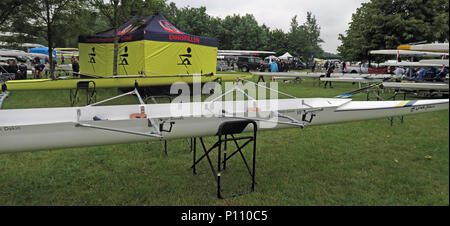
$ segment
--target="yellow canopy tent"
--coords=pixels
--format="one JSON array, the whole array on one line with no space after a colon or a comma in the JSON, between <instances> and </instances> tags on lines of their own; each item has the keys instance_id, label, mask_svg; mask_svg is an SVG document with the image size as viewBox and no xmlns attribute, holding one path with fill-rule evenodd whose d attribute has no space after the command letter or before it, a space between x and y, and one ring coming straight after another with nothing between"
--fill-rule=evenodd
<instances>
[{"instance_id":1,"label":"yellow canopy tent","mask_svg":"<svg viewBox=\"0 0 450 226\"><path fill-rule=\"evenodd\" d=\"M318 62L324 62L326 60L322 59L316 58L314 60Z\"/></svg>"},{"instance_id":2,"label":"yellow canopy tent","mask_svg":"<svg viewBox=\"0 0 450 226\"><path fill-rule=\"evenodd\" d=\"M216 74L217 54L217 40L213 38L190 35L180 30L173 25L161 14L145 17L134 17L124 24L119 29L118 74L122 76L140 75L153 76L164 76L202 74ZM113 55L114 51L113 36L113 29L90 36L79 36L79 55L80 73L101 77L108 77L112 76L113 66Z\"/></svg>"}]
</instances>

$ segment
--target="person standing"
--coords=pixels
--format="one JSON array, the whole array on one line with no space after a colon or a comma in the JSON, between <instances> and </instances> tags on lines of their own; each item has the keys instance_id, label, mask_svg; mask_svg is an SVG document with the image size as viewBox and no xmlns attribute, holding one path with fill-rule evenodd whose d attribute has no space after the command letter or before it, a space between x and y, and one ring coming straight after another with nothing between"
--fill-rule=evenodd
<instances>
[{"instance_id":1,"label":"person standing","mask_svg":"<svg viewBox=\"0 0 450 226\"><path fill-rule=\"evenodd\" d=\"M77 60L75 58L72 64L73 77L78 77L79 75L79 64Z\"/></svg>"},{"instance_id":2,"label":"person standing","mask_svg":"<svg viewBox=\"0 0 450 226\"><path fill-rule=\"evenodd\" d=\"M259 72L264 72L265 70L264 61L261 59L259 63L258 70L259 68ZM261 80L264 82L265 82L264 78L261 74L258 78L258 79L257 83L258 82Z\"/></svg>"},{"instance_id":3,"label":"person standing","mask_svg":"<svg viewBox=\"0 0 450 226\"><path fill-rule=\"evenodd\" d=\"M278 72L278 65L275 59L272 59L272 64L271 62L270 68L271 72ZM273 82L275 81L274 76L272 76L272 82Z\"/></svg>"},{"instance_id":4,"label":"person standing","mask_svg":"<svg viewBox=\"0 0 450 226\"><path fill-rule=\"evenodd\" d=\"M331 64L328 64L327 72L326 73L326 77L329 78L331 77L331 73L333 73L334 69L334 68L333 64L329 63ZM327 86L328 83L331 89L332 88L333 88L331 81L326 81L324 85L324 88L328 87Z\"/></svg>"},{"instance_id":5,"label":"person standing","mask_svg":"<svg viewBox=\"0 0 450 226\"><path fill-rule=\"evenodd\" d=\"M315 72L316 65L316 61L314 59L312 64L311 71L314 72Z\"/></svg>"}]
</instances>

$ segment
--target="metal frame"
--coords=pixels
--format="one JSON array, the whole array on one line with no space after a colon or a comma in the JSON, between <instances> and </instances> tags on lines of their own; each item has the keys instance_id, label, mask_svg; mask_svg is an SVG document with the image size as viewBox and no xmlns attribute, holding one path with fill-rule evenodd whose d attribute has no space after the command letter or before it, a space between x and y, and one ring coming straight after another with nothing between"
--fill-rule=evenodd
<instances>
[{"instance_id":1,"label":"metal frame","mask_svg":"<svg viewBox=\"0 0 450 226\"><path fill-rule=\"evenodd\" d=\"M137 132L135 131L125 130L117 128L105 127L99 126L83 123L80 122L81 113L81 109L77 109L77 121L75 124L76 127L82 127L87 128L104 130L128 134L146 136L151 137L158 138L162 141L163 137L160 130L160 124L158 124L151 118L147 115L148 125L154 128L156 134ZM137 89L135 88L134 90L117 96L88 105L85 107L90 107L116 99L127 95L131 95L135 94L141 104L140 108L141 112L141 113L145 113L145 104L142 99Z\"/></svg>"},{"instance_id":2,"label":"metal frame","mask_svg":"<svg viewBox=\"0 0 450 226\"><path fill-rule=\"evenodd\" d=\"M381 86L376 86L375 87L371 87L371 88L366 90L366 100L368 101L371 99L376 99L377 101L381 101L387 100L380 95L380 92ZM396 100L396 96L399 94L403 94L403 100L406 100L406 96L407 92L399 92L399 90L395 90L393 95L387 99L388 100L393 99L391 100ZM389 120L390 124L390 126L393 126L394 121L395 117L388 117L387 119ZM404 121L404 116L396 116L400 119L400 123L403 123ZM370 93L371 93L376 97L370 97ZM383 91L384 94L384 88L382 91Z\"/></svg>"},{"instance_id":3,"label":"metal frame","mask_svg":"<svg viewBox=\"0 0 450 226\"><path fill-rule=\"evenodd\" d=\"M251 178L251 185L250 192L253 192L255 188L256 149L257 122L248 119L244 120L240 120L236 120L226 121L221 124L216 135L218 139L211 147L207 148L202 137L199 138L204 153L200 158L196 159L197 147L197 138L191 138L191 149L193 153L193 164L191 167L195 176L197 174L197 170L196 166L206 157L207 160L214 178L217 184L217 196L219 199L230 198L222 196L221 178L223 173L226 169L226 162L236 154L239 153L246 167ZM243 148L250 144L253 141L252 165L251 169L242 151ZM242 132L249 124L253 124L253 136L249 136L235 137L234 135ZM231 154L227 156L227 141L233 141L237 148ZM209 154L216 149L218 150L217 161L217 170ZM240 140L244 140L246 142L241 145L237 142ZM244 194L236 194L231 196L232 197ZM224 144L224 148L222 151L222 144ZM227 138L229 134L232 138ZM223 153L223 159L221 158Z\"/></svg>"}]
</instances>

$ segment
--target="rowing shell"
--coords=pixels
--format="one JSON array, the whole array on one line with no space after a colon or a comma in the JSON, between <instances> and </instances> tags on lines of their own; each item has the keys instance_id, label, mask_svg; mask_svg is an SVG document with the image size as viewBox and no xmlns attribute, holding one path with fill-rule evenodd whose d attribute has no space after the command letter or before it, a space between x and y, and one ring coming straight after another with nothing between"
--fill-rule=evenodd
<instances>
[{"instance_id":1,"label":"rowing shell","mask_svg":"<svg viewBox=\"0 0 450 226\"><path fill-rule=\"evenodd\" d=\"M318 78L325 77L326 72L250 72L254 75L259 76L270 76L289 77L293 77L312 78ZM331 72L330 77L334 77L359 78L370 78L379 79L390 78L394 75L390 74L371 74L349 73L332 73Z\"/></svg>"},{"instance_id":2,"label":"rowing shell","mask_svg":"<svg viewBox=\"0 0 450 226\"><path fill-rule=\"evenodd\" d=\"M449 92L449 84L445 83L409 83L389 82L383 82L383 87L386 88L396 89L409 90L428 90L445 91Z\"/></svg>"},{"instance_id":3,"label":"rowing shell","mask_svg":"<svg viewBox=\"0 0 450 226\"><path fill-rule=\"evenodd\" d=\"M73 107L57 108L27 109L0 110L0 152L15 152L114 144L138 142L153 140L211 136L216 135L221 122L240 119L251 119L256 121L259 130L277 129L346 122L437 111L449 108L449 99L433 100L393 101L354 101L346 99L318 98L308 98L306 99L286 99L243 101L229 101L157 104ZM145 118L135 118L136 114L145 114ZM252 130L250 125L246 130Z\"/></svg>"},{"instance_id":4,"label":"rowing shell","mask_svg":"<svg viewBox=\"0 0 450 226\"><path fill-rule=\"evenodd\" d=\"M399 50L410 50L417 51L432 52L436 52L449 53L449 43L429 43L427 44L407 45L401 45L396 48Z\"/></svg>"},{"instance_id":5,"label":"rowing shell","mask_svg":"<svg viewBox=\"0 0 450 226\"><path fill-rule=\"evenodd\" d=\"M380 79L374 78L376 79L360 78L351 78L343 77L340 77L336 78L320 78L321 81L338 82L344 82L361 83L376 83L384 81L382 80L384 79Z\"/></svg>"},{"instance_id":6,"label":"rowing shell","mask_svg":"<svg viewBox=\"0 0 450 226\"><path fill-rule=\"evenodd\" d=\"M118 77L97 78L87 79L41 79L19 80L11 80L6 82L7 89L10 91L19 90L43 90L76 89L78 82L89 81L95 82L96 88L131 88L135 86L135 83L142 87L151 86L157 86L170 85L177 82L193 83L198 76L199 82L210 82L218 80L225 81L235 81L240 78L243 79L247 79L251 77L250 75L218 74L209 76L205 75L201 76L186 75L172 76L140 76ZM93 87L92 82L89 86Z\"/></svg>"}]
</instances>

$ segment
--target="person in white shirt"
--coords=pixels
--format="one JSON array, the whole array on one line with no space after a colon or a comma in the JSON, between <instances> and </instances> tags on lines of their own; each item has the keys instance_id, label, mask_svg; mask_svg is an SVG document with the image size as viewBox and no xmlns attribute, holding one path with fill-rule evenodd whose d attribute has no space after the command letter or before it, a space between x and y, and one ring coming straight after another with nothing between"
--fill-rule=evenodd
<instances>
[{"instance_id":1,"label":"person in white shirt","mask_svg":"<svg viewBox=\"0 0 450 226\"><path fill-rule=\"evenodd\" d=\"M405 70L401 67L397 67L394 72L394 73L396 77L401 76L405 74Z\"/></svg>"}]
</instances>

